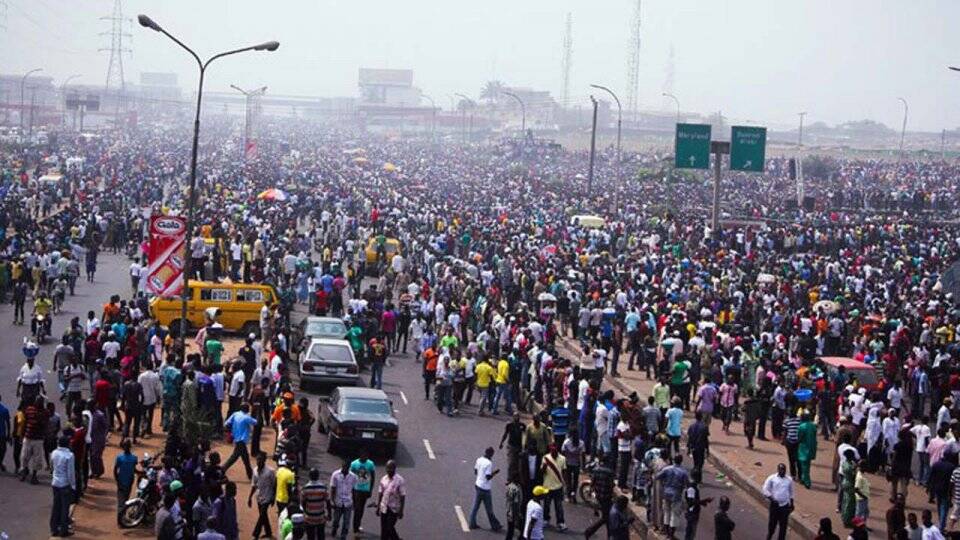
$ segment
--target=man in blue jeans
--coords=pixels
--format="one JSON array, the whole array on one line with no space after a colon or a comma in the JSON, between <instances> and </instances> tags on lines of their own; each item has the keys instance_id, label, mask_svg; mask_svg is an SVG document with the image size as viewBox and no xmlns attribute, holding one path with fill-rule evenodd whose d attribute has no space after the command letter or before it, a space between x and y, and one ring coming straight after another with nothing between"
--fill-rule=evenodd
<instances>
[{"instance_id":1,"label":"man in blue jeans","mask_svg":"<svg viewBox=\"0 0 960 540\"><path fill-rule=\"evenodd\" d=\"M69 510L77 484L76 481L75 456L69 448L69 437L61 436L58 441L58 448L51 453L50 459L52 476L53 502L50 520L50 526L51 536L70 536L69 525Z\"/></svg>"},{"instance_id":2,"label":"man in blue jeans","mask_svg":"<svg viewBox=\"0 0 960 540\"><path fill-rule=\"evenodd\" d=\"M476 477L475 482L475 498L469 521L470 530L478 528L476 518L481 504L483 504L492 530L496 532L503 528L493 512L491 490L491 480L500 472L499 469L494 470L492 460L495 451L492 447L488 447L485 451L483 456L479 457L476 461L474 471Z\"/></svg>"}]
</instances>

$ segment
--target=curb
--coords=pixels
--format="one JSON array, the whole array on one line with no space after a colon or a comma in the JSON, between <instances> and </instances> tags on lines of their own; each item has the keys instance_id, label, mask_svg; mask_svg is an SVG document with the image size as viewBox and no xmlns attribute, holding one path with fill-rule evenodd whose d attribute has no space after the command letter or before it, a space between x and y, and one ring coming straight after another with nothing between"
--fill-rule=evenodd
<instances>
[{"instance_id":1,"label":"curb","mask_svg":"<svg viewBox=\"0 0 960 540\"><path fill-rule=\"evenodd\" d=\"M712 453L708 453L707 461L723 473L739 488L763 507L768 507L768 500L756 486L739 470L729 466L721 459ZM805 540L812 540L817 536L817 532L808 525L795 517L797 509L789 515L789 528ZM616 388L622 393L626 394L633 391L627 385L607 374L604 379L607 384ZM638 515L636 523L641 520ZM647 527L645 521L643 527Z\"/></svg>"}]
</instances>

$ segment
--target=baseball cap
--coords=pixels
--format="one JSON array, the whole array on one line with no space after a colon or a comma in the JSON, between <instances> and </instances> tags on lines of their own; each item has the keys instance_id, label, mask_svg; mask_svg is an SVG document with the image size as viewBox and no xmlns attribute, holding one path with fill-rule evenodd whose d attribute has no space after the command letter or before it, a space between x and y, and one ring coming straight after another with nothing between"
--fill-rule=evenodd
<instances>
[{"instance_id":1,"label":"baseball cap","mask_svg":"<svg viewBox=\"0 0 960 540\"><path fill-rule=\"evenodd\" d=\"M535 486L532 491L533 496L543 496L548 494L549 490L543 486Z\"/></svg>"}]
</instances>

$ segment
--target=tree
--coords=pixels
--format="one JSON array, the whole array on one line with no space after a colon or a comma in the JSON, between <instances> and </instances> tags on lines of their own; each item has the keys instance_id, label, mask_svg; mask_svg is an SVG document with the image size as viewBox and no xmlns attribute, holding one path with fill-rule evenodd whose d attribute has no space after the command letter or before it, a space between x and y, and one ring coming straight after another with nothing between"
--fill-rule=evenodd
<instances>
[{"instance_id":1,"label":"tree","mask_svg":"<svg viewBox=\"0 0 960 540\"><path fill-rule=\"evenodd\" d=\"M501 92L506 87L501 81L493 80L486 83L480 93L480 99L490 102L494 102L499 101Z\"/></svg>"}]
</instances>

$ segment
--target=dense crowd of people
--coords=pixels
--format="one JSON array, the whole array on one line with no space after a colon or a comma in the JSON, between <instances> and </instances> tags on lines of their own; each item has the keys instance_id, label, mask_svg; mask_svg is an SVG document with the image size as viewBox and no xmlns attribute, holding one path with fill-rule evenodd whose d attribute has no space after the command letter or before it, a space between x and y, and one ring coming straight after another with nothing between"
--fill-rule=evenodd
<instances>
[{"instance_id":1,"label":"dense crowd of people","mask_svg":"<svg viewBox=\"0 0 960 540\"><path fill-rule=\"evenodd\" d=\"M793 500L785 496L787 480L810 487L810 465L827 437L836 441L834 465L841 521L856 539L868 515L871 473L885 473L897 498L914 479L936 500L936 529L947 531L958 452L958 314L952 292L941 278L957 257L956 165L947 162L820 159L831 171L805 179L816 205L799 209L781 197L793 182L787 160L771 158L763 175L728 174L723 184L726 227L710 230L705 176L678 181L660 154L627 154L624 165L642 178L618 184L612 151L600 153L593 193L582 182L586 155L531 140L467 146L376 139L293 121L266 126L259 157L244 162L227 152L203 152L195 238L189 240L190 277L272 284L278 293L235 358L223 358L222 334L214 319L191 337L153 322L142 285L146 264L144 227L152 213L184 214L182 189L189 158L182 131L166 128L67 140L54 152L34 145L3 148L4 198L0 221L0 294L14 305L14 322L23 323L26 303L49 320L73 294L82 268L92 282L101 250L131 254L131 288L65 326L50 364L58 374L62 406L44 383L35 345L26 344L11 426L0 423L0 435L14 442L14 464L22 479L33 481L49 457L56 497L50 533L68 534L68 502L105 471L102 456L110 431L120 432L123 450L114 468L120 514L142 467L130 450L153 429L157 409L166 438L159 483L164 495L156 523L161 538L202 537L208 527L229 538L236 537L236 487L225 474L238 459L254 482L261 519L253 535L273 532L265 509L275 503L294 536L315 534L329 519L346 534L356 479L353 461L325 484L310 470L307 449L315 420L309 402L297 402L292 383L291 317L298 303L313 313L345 318L351 347L370 372L370 386L382 387L389 356L410 350L421 364L426 400L433 394L439 414L455 417L470 406L480 415L533 413L506 424L508 521L499 524L491 504L492 447L477 462L476 502L469 525L484 505L492 528L539 539L554 512L557 531L565 528L563 508L588 468L601 518L588 534L606 525L611 539L628 534L627 501L615 486L646 506L647 522L669 534L695 534L702 506L698 491L713 417L727 430L740 421L748 439L782 438L788 453L786 466L763 485L772 502L770 533L784 535ZM381 527L390 532L403 514L404 480L390 470L381 485ZM642 370L655 384L649 396L611 390L605 378L625 370ZM81 156L86 162L52 186L37 182L50 158ZM823 363L824 356L846 356L873 368L871 381ZM204 147L217 150L230 124L216 120L205 126ZM206 441L231 438L235 450L223 463ZM715 520L718 538L734 530L722 500ZM261 432L276 429L277 448L260 449ZM274 187L288 192L287 200L263 200L257 194ZM890 526L908 535L902 507ZM598 215L603 225L587 225L574 215ZM681 420L692 408L697 419L683 431ZM683 465L683 438L693 467Z\"/></svg>"}]
</instances>

